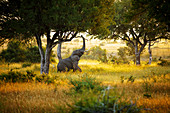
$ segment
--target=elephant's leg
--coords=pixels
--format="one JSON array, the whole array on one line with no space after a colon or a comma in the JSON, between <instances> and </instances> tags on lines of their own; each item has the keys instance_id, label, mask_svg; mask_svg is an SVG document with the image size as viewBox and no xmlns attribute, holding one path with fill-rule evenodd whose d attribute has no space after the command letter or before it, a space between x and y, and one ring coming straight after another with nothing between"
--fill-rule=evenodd
<instances>
[{"instance_id":1,"label":"elephant's leg","mask_svg":"<svg viewBox=\"0 0 170 113\"><path fill-rule=\"evenodd\" d=\"M81 69L78 65L78 61L74 61L73 64L73 72L76 72L74 71L79 70L81 72L83 71Z\"/></svg>"},{"instance_id":2,"label":"elephant's leg","mask_svg":"<svg viewBox=\"0 0 170 113\"><path fill-rule=\"evenodd\" d=\"M64 63L63 62L59 62L59 64L57 66L58 71L61 72L61 71L66 72L66 67Z\"/></svg>"}]
</instances>

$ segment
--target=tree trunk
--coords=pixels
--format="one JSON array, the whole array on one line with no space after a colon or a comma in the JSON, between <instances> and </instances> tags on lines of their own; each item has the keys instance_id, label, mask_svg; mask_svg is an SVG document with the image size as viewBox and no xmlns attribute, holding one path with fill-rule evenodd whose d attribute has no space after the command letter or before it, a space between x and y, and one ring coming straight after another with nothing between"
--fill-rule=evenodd
<instances>
[{"instance_id":1,"label":"tree trunk","mask_svg":"<svg viewBox=\"0 0 170 113\"><path fill-rule=\"evenodd\" d=\"M45 58L44 53L42 46L41 35L36 34L36 38L39 50L39 51L41 58L41 62L40 73L42 74L44 71Z\"/></svg>"},{"instance_id":2,"label":"tree trunk","mask_svg":"<svg viewBox=\"0 0 170 113\"><path fill-rule=\"evenodd\" d=\"M46 47L45 58L44 71L45 74L49 74L49 70L50 60L51 51L49 47L48 46Z\"/></svg>"},{"instance_id":3,"label":"tree trunk","mask_svg":"<svg viewBox=\"0 0 170 113\"><path fill-rule=\"evenodd\" d=\"M139 53L137 54L136 55L136 65L140 65L140 53Z\"/></svg>"},{"instance_id":4,"label":"tree trunk","mask_svg":"<svg viewBox=\"0 0 170 113\"><path fill-rule=\"evenodd\" d=\"M43 49L39 47L39 50L41 58L41 62L40 73L43 74L44 70L44 66L45 62L44 53Z\"/></svg>"},{"instance_id":5,"label":"tree trunk","mask_svg":"<svg viewBox=\"0 0 170 113\"><path fill-rule=\"evenodd\" d=\"M149 63L147 64L151 64L152 60L152 56L151 45L151 41L149 41L148 51L149 53Z\"/></svg>"},{"instance_id":6,"label":"tree trunk","mask_svg":"<svg viewBox=\"0 0 170 113\"><path fill-rule=\"evenodd\" d=\"M138 41L136 41L135 48L135 53L136 61L136 65L140 65L140 53L138 49Z\"/></svg>"}]
</instances>

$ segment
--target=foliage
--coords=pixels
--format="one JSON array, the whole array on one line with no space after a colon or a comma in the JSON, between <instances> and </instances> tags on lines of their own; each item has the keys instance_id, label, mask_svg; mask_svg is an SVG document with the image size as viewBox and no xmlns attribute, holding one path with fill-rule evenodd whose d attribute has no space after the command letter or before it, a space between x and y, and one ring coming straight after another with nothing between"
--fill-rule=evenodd
<instances>
[{"instance_id":1,"label":"foliage","mask_svg":"<svg viewBox=\"0 0 170 113\"><path fill-rule=\"evenodd\" d=\"M82 74L84 75L80 75L78 79L72 79L70 78L69 80L70 84L74 86L75 87L73 87L75 91L80 92L82 92L83 89L89 89L87 90L93 89L91 90L96 89L98 90L101 89L100 82L97 82L95 78L86 74Z\"/></svg>"},{"instance_id":2,"label":"foliage","mask_svg":"<svg viewBox=\"0 0 170 113\"><path fill-rule=\"evenodd\" d=\"M153 94L152 93L154 89L154 85L159 82L159 83L164 82L164 83L169 81L169 77L168 79L166 74L160 75L156 75L155 71L154 73L153 71L150 75L144 76L143 77L143 81L142 85L143 91L143 96L148 98L152 97Z\"/></svg>"},{"instance_id":3,"label":"foliage","mask_svg":"<svg viewBox=\"0 0 170 113\"><path fill-rule=\"evenodd\" d=\"M35 81L38 82L43 82L48 84L53 83L55 83L55 80L59 79L58 78L58 76L52 76L44 74L40 74L42 75L36 75L35 77Z\"/></svg>"},{"instance_id":4,"label":"foliage","mask_svg":"<svg viewBox=\"0 0 170 113\"><path fill-rule=\"evenodd\" d=\"M12 40L14 41L10 41L8 44L7 49L3 50L0 54L0 58L1 56L0 60L6 59L5 60L5 61L10 63L11 62L27 62L36 63L40 62L41 56L40 58L39 49L37 46L32 46L28 47L22 43L16 40ZM52 56L50 60L53 61L54 61L53 58L54 57L56 56L53 54L53 50L51 53L51 57Z\"/></svg>"},{"instance_id":5,"label":"foliage","mask_svg":"<svg viewBox=\"0 0 170 113\"><path fill-rule=\"evenodd\" d=\"M77 100L73 106L70 107L72 108L69 113L76 113L74 112L85 113L103 113L122 112L139 112L141 109L136 106L136 103L133 103L131 100L131 103L124 100L125 101L120 101L121 99L119 98L121 97L116 94L116 90L113 90L109 85L106 89L105 88L97 98L96 95L92 93L92 95L89 93L84 93L85 95L83 98L78 101Z\"/></svg>"},{"instance_id":6,"label":"foliage","mask_svg":"<svg viewBox=\"0 0 170 113\"><path fill-rule=\"evenodd\" d=\"M32 47L27 47L26 50L25 54L26 58L25 60L28 62L36 63L40 62L40 57L41 59L39 52L39 50L37 46L30 46Z\"/></svg>"},{"instance_id":7,"label":"foliage","mask_svg":"<svg viewBox=\"0 0 170 113\"><path fill-rule=\"evenodd\" d=\"M165 66L169 66L170 64L170 62L166 60L161 59L160 61L162 62L158 63L158 65Z\"/></svg>"},{"instance_id":8,"label":"foliage","mask_svg":"<svg viewBox=\"0 0 170 113\"><path fill-rule=\"evenodd\" d=\"M15 82L13 83L18 82L26 82L34 80L33 79L34 76L35 78L35 74L31 71L27 71L27 73L25 74L20 72L10 71L7 73L1 73L0 78L1 81L8 82Z\"/></svg>"},{"instance_id":9,"label":"foliage","mask_svg":"<svg viewBox=\"0 0 170 113\"><path fill-rule=\"evenodd\" d=\"M109 56L110 61L114 64L119 64L118 58L117 57L112 55L111 53Z\"/></svg>"},{"instance_id":10,"label":"foliage","mask_svg":"<svg viewBox=\"0 0 170 113\"><path fill-rule=\"evenodd\" d=\"M113 38L117 39L119 38L126 41L131 44L135 51L134 56L135 54L136 60L136 65L140 65L140 56L146 45L147 45L148 41L156 41L157 39L168 38L169 34L167 32L167 27L166 25L155 20L156 19L149 18L149 14L147 11L144 13L143 13L134 20L128 21L129 17L128 14L132 14L130 13L137 10L133 9L131 9L132 5L131 0L122 0L120 1L116 1L115 4L115 15L114 19L116 23L110 26L110 29L112 32L111 36L107 38Z\"/></svg>"},{"instance_id":11,"label":"foliage","mask_svg":"<svg viewBox=\"0 0 170 113\"><path fill-rule=\"evenodd\" d=\"M51 79L52 77L57 76L53 83L48 84L48 83L43 81L39 82L24 82L11 83L9 80L9 83L5 83L2 81L0 81L0 102L2 106L0 112L35 112L39 113L44 112L50 112L54 113L57 112L61 113L66 111L66 113L74 111L78 112L85 108L86 111L90 109L100 111L106 109L108 104L109 108L115 104L116 109L122 106L122 108L126 106L130 107L132 98L133 104L137 103L138 110L141 105L143 109L144 108L149 108L144 110L142 109L141 112L159 112L163 113L165 112L169 112L169 97L170 89L169 91L170 82L170 66L159 66L155 64L138 66L125 64L119 65L114 65L97 62L99 61L87 60L82 60L80 66L84 71L84 73L78 73L80 72L72 73L73 72L65 73L57 73L57 70L50 70L50 74L48 75ZM92 89L82 88L82 92L76 92L72 87L67 81L67 85L63 85L63 80L70 80L66 78L71 77L73 81L78 79L77 75L81 76L85 73L91 77L95 77L97 82L102 81L101 85L107 86L110 85L109 100L106 92L109 90L106 90L104 103L103 97L102 99L104 91L100 92L99 90ZM152 85L150 89L149 96L151 93L151 98L147 98L143 95L147 93L142 80L145 75L150 75L150 79L148 76L148 82ZM23 73L26 69L30 69L39 76L40 64L32 64L31 67L16 69ZM0 64L0 73L7 73L8 69L8 63ZM13 68L17 67L21 67L23 63L13 63L9 65ZM127 82L131 75L136 79L132 84L131 81ZM120 83L120 77L124 75L125 80L123 84ZM124 108L121 112L126 112L126 108ZM60 85L56 86L56 82L58 84L60 81ZM59 107L63 108L61 112ZM114 99L118 99L116 103ZM71 108L66 105L71 105ZM33 80L36 81L34 76ZM101 109L98 107L102 106ZM107 100L109 101L107 105ZM106 103L104 105L101 104Z\"/></svg>"},{"instance_id":12,"label":"foliage","mask_svg":"<svg viewBox=\"0 0 170 113\"><path fill-rule=\"evenodd\" d=\"M0 80L6 82L14 82L12 83L19 82L26 82L35 80L35 82L41 82L49 84L51 83L55 83L56 80L58 80L58 76L52 76L43 74L41 75L37 75L33 73L35 72L27 70L26 73L27 74L17 71L10 71L7 73L1 73L0 76Z\"/></svg>"},{"instance_id":13,"label":"foliage","mask_svg":"<svg viewBox=\"0 0 170 113\"><path fill-rule=\"evenodd\" d=\"M121 79L121 83L123 83L125 82L126 79L128 83L129 82L133 83L134 82L136 77L132 76L128 77L122 76L119 78Z\"/></svg>"},{"instance_id":14,"label":"foliage","mask_svg":"<svg viewBox=\"0 0 170 113\"><path fill-rule=\"evenodd\" d=\"M129 63L129 62L126 55L127 54L127 50L126 52L127 48L125 47L121 47L118 49L118 53L119 59L123 61L123 63Z\"/></svg>"},{"instance_id":15,"label":"foliage","mask_svg":"<svg viewBox=\"0 0 170 113\"><path fill-rule=\"evenodd\" d=\"M41 61L41 68L40 72L48 74L49 72L49 66L50 62L49 61L51 52L54 47L61 41L63 42L70 41L77 36L78 32L84 32L88 31L89 33L97 36L102 35L108 35L110 32L108 26L113 22L114 10L114 0L78 0L74 1L66 0L40 0L42 1L36 0L14 0L16 1L10 0L2 0L0 3L0 14L2 15L0 18L0 35L4 38L0 42L4 42L6 39L11 40L11 38L15 38L20 37L25 40L30 38L36 37L37 43L40 51ZM45 34L47 38L46 51L44 52L42 48L42 43L41 39ZM50 35L51 31L55 32L52 36L51 33Z\"/></svg>"},{"instance_id":16,"label":"foliage","mask_svg":"<svg viewBox=\"0 0 170 113\"><path fill-rule=\"evenodd\" d=\"M89 50L87 51L87 55L83 55L82 58L87 59L97 60L102 62L107 63L108 62L107 57L106 49L103 49L99 46L94 46L96 47L93 47Z\"/></svg>"},{"instance_id":17,"label":"foliage","mask_svg":"<svg viewBox=\"0 0 170 113\"><path fill-rule=\"evenodd\" d=\"M8 43L7 49L2 51L0 54L0 55L3 60L4 58L6 62L22 62L26 59L25 52L25 50L21 47L24 45L20 45L22 44L18 41L10 41L12 42Z\"/></svg>"},{"instance_id":18,"label":"foliage","mask_svg":"<svg viewBox=\"0 0 170 113\"><path fill-rule=\"evenodd\" d=\"M31 63L24 63L23 65L22 63L22 68L28 67L31 66Z\"/></svg>"},{"instance_id":19,"label":"foliage","mask_svg":"<svg viewBox=\"0 0 170 113\"><path fill-rule=\"evenodd\" d=\"M152 79L154 75L152 76L144 76L143 79L143 84L142 85L144 93L143 96L149 98L152 96L151 93L152 87L153 89L153 83L150 82L150 79Z\"/></svg>"},{"instance_id":20,"label":"foliage","mask_svg":"<svg viewBox=\"0 0 170 113\"><path fill-rule=\"evenodd\" d=\"M168 8L169 6L168 0L157 0L155 3L155 0L132 0L132 9L136 9L135 10L134 12L131 12L131 19L134 19L140 15L148 11L149 13L149 18L154 18L158 21L162 23L164 23L168 26L167 29L168 31L169 29L170 24L169 19L169 15L170 9Z\"/></svg>"}]
</instances>

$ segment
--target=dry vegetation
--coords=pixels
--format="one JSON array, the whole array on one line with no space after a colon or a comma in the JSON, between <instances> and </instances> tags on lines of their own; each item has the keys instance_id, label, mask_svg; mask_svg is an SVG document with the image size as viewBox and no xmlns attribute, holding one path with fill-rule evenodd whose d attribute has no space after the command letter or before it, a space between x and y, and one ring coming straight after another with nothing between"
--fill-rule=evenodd
<instances>
[{"instance_id":1,"label":"dry vegetation","mask_svg":"<svg viewBox=\"0 0 170 113\"><path fill-rule=\"evenodd\" d=\"M84 74L89 75L96 78L96 81L101 81L103 86L111 86L117 89L118 95L122 95L122 100L132 100L137 102L137 106L144 108L150 108L147 110L143 110L140 112L154 112L167 113L169 112L170 100L169 93L170 95L170 67L165 67L157 66L155 63L150 66L146 65L138 66L137 67L131 64L129 65L122 65L102 64L97 61L87 60L81 60L80 65L83 71L82 73L77 72L75 73L71 72L67 73L57 73L55 68L52 68L51 64L50 76L58 75L58 77L53 84L48 84L41 82L36 82L35 80L31 82L21 83L20 82L14 83L6 83L1 80L0 89L0 112L58 112L62 112L60 109L64 107L66 110L65 112L70 109L66 104L74 104L74 100L82 97L81 94L73 93L71 89L73 86L69 84L68 77L75 79L79 76ZM34 64L30 67L24 68L21 67L22 64L10 64L8 67L8 64L0 64L0 73L5 72L11 69L15 71L25 72L27 70L31 70L38 74L39 74L39 64ZM134 76L134 82L128 81L129 76ZM150 93L151 97L144 96L145 93ZM125 77L123 83L121 83L121 76ZM146 85L144 81L146 78L149 86L144 86ZM148 88L148 92L144 91ZM143 76L145 76L151 77L149 78Z\"/></svg>"},{"instance_id":2,"label":"dry vegetation","mask_svg":"<svg viewBox=\"0 0 170 113\"><path fill-rule=\"evenodd\" d=\"M92 39L94 40L90 40L86 41L86 49L88 50L93 47L98 46L99 46L103 49L106 49L107 53L109 54L113 53L112 54L117 56L118 49L121 47L125 47L126 45L126 43L122 41L106 40L104 40L100 41L102 40ZM155 45L151 47L153 56L153 58L155 58L159 59L159 57L161 57L165 59L169 59L170 57L170 48L169 41L167 40L163 40L159 41L160 42L153 44ZM67 55L68 50L70 55L74 48L81 48L82 46L82 40L80 39L73 39L73 41L71 42L67 42L62 44L62 51L63 55L62 55L63 57L66 53ZM148 60L149 55L148 50L146 45L145 51L141 58L141 59L146 61L147 60ZM54 51L57 55L57 45L54 49Z\"/></svg>"},{"instance_id":3,"label":"dry vegetation","mask_svg":"<svg viewBox=\"0 0 170 113\"><path fill-rule=\"evenodd\" d=\"M81 76L87 75L95 78L95 81L101 82L101 86L110 86L117 90L117 95L121 95L121 101L131 101L136 102L137 107L145 108L145 110L141 110L141 112L154 113L152 112L165 113L170 113L170 66L158 66L156 61L151 64L153 65L144 65L147 63L143 61L141 66L136 66L131 63L129 64L118 65L109 63L107 64L101 63L97 61L91 60L85 60L81 59L79 65L83 71L82 73L78 72L58 73L56 69L57 62L50 64L50 72L49 77L57 76L57 79L54 80L54 83L49 84L42 82L37 82L34 77L34 81L24 82L16 82L16 83L0 81L0 112L6 113L17 112L69 112L70 108L67 104L74 105L75 101L89 96L87 91L87 94L76 93L72 91L75 86L69 84L69 78L72 78L74 80L78 79L80 75ZM33 71L38 77L40 74L40 64L33 64L27 68L22 67L22 63L10 63L0 62L0 74L5 73L9 71L18 71L24 73L28 70ZM125 46L125 42L119 45L113 41L112 43L105 41L99 42L95 40L87 42L87 49L98 45L102 47L100 48L107 49L107 53L112 52L116 53L119 47ZM169 43L159 43L152 47L153 57L159 58L161 56L168 59L170 55L169 48ZM63 46L62 51L68 51L68 44L70 48L70 53L74 49L77 42L80 46L75 48L81 48L82 42L81 40L76 39L72 41L74 42L64 43ZM146 53L141 57L147 56L147 51ZM55 47L54 52L57 51Z\"/></svg>"}]
</instances>

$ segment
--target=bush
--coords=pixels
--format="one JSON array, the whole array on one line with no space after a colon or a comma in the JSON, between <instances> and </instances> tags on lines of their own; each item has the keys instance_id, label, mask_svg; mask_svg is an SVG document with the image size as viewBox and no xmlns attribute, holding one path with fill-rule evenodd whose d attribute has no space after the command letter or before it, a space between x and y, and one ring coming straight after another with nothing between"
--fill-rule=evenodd
<instances>
[{"instance_id":1,"label":"bush","mask_svg":"<svg viewBox=\"0 0 170 113\"><path fill-rule=\"evenodd\" d=\"M87 53L87 55L83 55L82 58L87 59L97 60L103 62L108 62L107 57L106 49L103 50L100 46L98 46L91 48Z\"/></svg>"},{"instance_id":2,"label":"bush","mask_svg":"<svg viewBox=\"0 0 170 113\"><path fill-rule=\"evenodd\" d=\"M18 41L12 41L8 43L7 49L2 51L0 54L0 60L6 59L4 60L7 62L24 62L39 63L41 59L41 57L39 53L39 48L36 46L26 47L25 45ZM56 60L52 59L56 56L53 54L53 50L51 53L51 59L49 60L54 61ZM45 48L42 49L45 51Z\"/></svg>"},{"instance_id":3,"label":"bush","mask_svg":"<svg viewBox=\"0 0 170 113\"><path fill-rule=\"evenodd\" d=\"M32 46L34 47L27 47L25 57L26 55L26 57L25 61L35 63L39 63L41 59L39 52L39 48L36 46Z\"/></svg>"},{"instance_id":4,"label":"bush","mask_svg":"<svg viewBox=\"0 0 170 113\"><path fill-rule=\"evenodd\" d=\"M169 63L167 60L159 60L162 62L158 63L158 65L165 66L169 66L170 65L170 61Z\"/></svg>"},{"instance_id":5,"label":"bush","mask_svg":"<svg viewBox=\"0 0 170 113\"><path fill-rule=\"evenodd\" d=\"M23 65L22 63L22 68L28 67L31 66L31 63L24 63Z\"/></svg>"},{"instance_id":6,"label":"bush","mask_svg":"<svg viewBox=\"0 0 170 113\"><path fill-rule=\"evenodd\" d=\"M25 59L25 51L22 47L21 49L21 43L18 41L12 41L8 43L7 49L2 51L0 54L0 55L3 60L4 58L6 62L21 62L19 61L23 62Z\"/></svg>"},{"instance_id":7,"label":"bush","mask_svg":"<svg viewBox=\"0 0 170 113\"><path fill-rule=\"evenodd\" d=\"M119 62L121 61L121 62L125 64L129 63L128 59L127 58L127 48L125 47L120 47L118 50Z\"/></svg>"},{"instance_id":8,"label":"bush","mask_svg":"<svg viewBox=\"0 0 170 113\"><path fill-rule=\"evenodd\" d=\"M78 79L74 79L74 80L70 78L69 80L70 84L74 86L75 87L73 87L75 91L80 92L82 92L83 89L95 89L100 90L101 89L100 82L97 82L95 78L87 75L88 74L83 74L81 77L80 75Z\"/></svg>"},{"instance_id":9,"label":"bush","mask_svg":"<svg viewBox=\"0 0 170 113\"><path fill-rule=\"evenodd\" d=\"M36 81L39 82L43 82L48 84L53 83L54 83L54 81L59 77L57 76L52 76L44 74L40 75L37 75L35 78Z\"/></svg>"},{"instance_id":10,"label":"bush","mask_svg":"<svg viewBox=\"0 0 170 113\"><path fill-rule=\"evenodd\" d=\"M36 76L35 75L32 71L26 71L27 73L26 74L19 72L10 71L7 73L3 73L0 75L0 79L1 81L10 82L15 82L13 83L18 82L26 82L31 81L34 79L32 78Z\"/></svg>"},{"instance_id":11,"label":"bush","mask_svg":"<svg viewBox=\"0 0 170 113\"><path fill-rule=\"evenodd\" d=\"M121 76L120 79L121 79L121 83L124 83L127 79L127 82L129 82L133 83L134 82L136 77L132 76L125 78L125 76Z\"/></svg>"},{"instance_id":12,"label":"bush","mask_svg":"<svg viewBox=\"0 0 170 113\"><path fill-rule=\"evenodd\" d=\"M115 92L115 90L111 90L111 88L109 87L104 90L103 90L99 96L95 96L95 95L92 91L92 94L88 92L89 93L83 93L83 98L75 102L76 103L72 106L70 106L71 108L70 113L114 113L112 112L116 113L125 112L131 113L132 112L136 112L136 113L140 111L142 109L139 109L136 105L136 103L125 101L127 100L122 101L120 97Z\"/></svg>"}]
</instances>

